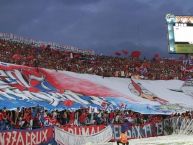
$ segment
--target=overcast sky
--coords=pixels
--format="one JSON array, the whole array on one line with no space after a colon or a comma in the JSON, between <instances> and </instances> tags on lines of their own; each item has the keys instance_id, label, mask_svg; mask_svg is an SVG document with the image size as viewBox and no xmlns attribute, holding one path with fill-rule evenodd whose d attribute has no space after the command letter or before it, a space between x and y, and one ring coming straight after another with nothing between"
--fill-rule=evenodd
<instances>
[{"instance_id":1,"label":"overcast sky","mask_svg":"<svg viewBox=\"0 0 193 145\"><path fill-rule=\"evenodd\" d=\"M37 40L56 42L64 44L71 45L84 49L92 49L99 53L99 52L111 55L116 50L126 49L130 52L134 50L138 50L142 51L143 55L150 56L156 53L159 53L163 56L168 56L167 35L167 26L165 20L165 15L168 13L172 13L176 15L193 15L193 0L0 0L0 32L9 32Z\"/></svg>"}]
</instances>

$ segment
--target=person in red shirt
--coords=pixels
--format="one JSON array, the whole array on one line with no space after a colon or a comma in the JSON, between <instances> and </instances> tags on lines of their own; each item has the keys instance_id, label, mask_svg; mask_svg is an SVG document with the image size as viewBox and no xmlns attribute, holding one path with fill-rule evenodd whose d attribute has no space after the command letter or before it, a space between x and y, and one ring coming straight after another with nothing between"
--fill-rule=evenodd
<instances>
[{"instance_id":1,"label":"person in red shirt","mask_svg":"<svg viewBox=\"0 0 193 145\"><path fill-rule=\"evenodd\" d=\"M49 121L49 125L58 125L58 122L56 118L52 116L51 116Z\"/></svg>"},{"instance_id":2,"label":"person in red shirt","mask_svg":"<svg viewBox=\"0 0 193 145\"><path fill-rule=\"evenodd\" d=\"M25 122L23 126L25 128L31 127L30 126L30 121L32 120L32 116L31 111L30 109L26 109L24 113L23 121Z\"/></svg>"},{"instance_id":3,"label":"person in red shirt","mask_svg":"<svg viewBox=\"0 0 193 145\"><path fill-rule=\"evenodd\" d=\"M70 124L74 125L75 117L75 112L73 111L74 112L70 112L70 119L69 124Z\"/></svg>"},{"instance_id":4,"label":"person in red shirt","mask_svg":"<svg viewBox=\"0 0 193 145\"><path fill-rule=\"evenodd\" d=\"M86 121L87 114L83 111L79 118L79 120L80 124L85 125Z\"/></svg>"},{"instance_id":5,"label":"person in red shirt","mask_svg":"<svg viewBox=\"0 0 193 145\"><path fill-rule=\"evenodd\" d=\"M1 132L4 128L4 126L3 123L4 125L3 118L4 118L3 115L2 110L0 110L0 130Z\"/></svg>"}]
</instances>

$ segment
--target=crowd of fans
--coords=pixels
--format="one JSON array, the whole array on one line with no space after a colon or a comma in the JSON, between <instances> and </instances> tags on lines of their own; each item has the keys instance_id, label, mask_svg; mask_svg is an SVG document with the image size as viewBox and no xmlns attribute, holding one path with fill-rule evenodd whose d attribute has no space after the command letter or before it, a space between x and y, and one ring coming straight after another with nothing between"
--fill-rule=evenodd
<instances>
[{"instance_id":1,"label":"crowd of fans","mask_svg":"<svg viewBox=\"0 0 193 145\"><path fill-rule=\"evenodd\" d=\"M29 66L34 67L41 67L50 69L72 71L72 72L85 73L100 75L104 77L132 77L130 76L139 77L145 79L180 79L193 78L193 72L184 70L189 69L192 67L190 63L185 62L181 60L155 58L151 60L128 57L127 58L104 56L83 54L66 51L57 50L53 49L48 46L35 47L34 45L17 42L9 41L0 39L0 61L10 63ZM33 107L29 108L18 108L15 110L8 110L5 108L0 111L0 131L10 129L29 129L40 128L45 126L54 125L60 125L58 126L67 125L84 125L97 124L95 125L105 124L105 125L113 123L117 124L122 123L126 120L135 124L139 125L143 125L144 123L160 121L169 116L157 115L143 115L132 111L126 110L117 110L109 112L103 110L95 111L91 109L83 109L75 111L66 110L60 111L54 110L50 112L41 107ZM184 117L193 118L193 114L187 112L181 115ZM178 116L180 115L176 114Z\"/></svg>"},{"instance_id":2,"label":"crowd of fans","mask_svg":"<svg viewBox=\"0 0 193 145\"><path fill-rule=\"evenodd\" d=\"M158 122L163 121L163 119L170 117L177 117L181 116L181 117L189 119L193 119L193 112L187 112L180 114L175 114L170 116L166 115L145 115L131 111L132 110L119 110L109 111L101 110L95 111L92 109L84 108L86 109L81 109L74 111L66 110L60 111L56 110L50 111L44 109L44 108L37 106L38 107L22 108L18 108L15 110L9 110L5 108L3 108L0 112L0 131L4 130L15 129L32 129L41 128L47 126L56 125L61 127L62 126L71 125L75 126L96 125L121 124L126 123L124 122L129 122L135 125L143 125L147 123L154 123Z\"/></svg>"},{"instance_id":3,"label":"crowd of fans","mask_svg":"<svg viewBox=\"0 0 193 145\"><path fill-rule=\"evenodd\" d=\"M99 125L104 124L102 125L115 124L122 124L126 121L130 122L136 125L142 125L146 123L152 123L159 122L168 117L172 117L176 116L177 117L181 116L181 117L189 119L193 119L193 112L188 112L180 114L175 114L171 116L161 115L145 115L131 111L131 110L124 110L105 111L103 110L95 111L92 109L82 109L74 111L66 110L61 111L55 110L51 111L51 112L41 107L33 107L29 108L18 108L15 110L8 110L5 108L2 110L0 110L0 130L17 129L32 129L39 128L52 125L62 126L67 125L79 126L90 125Z\"/></svg>"},{"instance_id":4,"label":"crowd of fans","mask_svg":"<svg viewBox=\"0 0 193 145\"><path fill-rule=\"evenodd\" d=\"M0 61L5 62L37 67L41 67L50 69L71 71L73 72L94 74L99 75L106 77L124 77L139 76L144 79L165 79L163 80L172 79L180 79L193 78L193 71L184 71L193 67L193 64L188 63L178 59L168 59L154 58L150 60L145 59L133 58L128 56L127 58L115 57L106 56L92 55L71 52L67 51L63 51L54 49L51 49L49 45L47 46L35 47L34 45L17 42L9 41L0 39Z\"/></svg>"}]
</instances>

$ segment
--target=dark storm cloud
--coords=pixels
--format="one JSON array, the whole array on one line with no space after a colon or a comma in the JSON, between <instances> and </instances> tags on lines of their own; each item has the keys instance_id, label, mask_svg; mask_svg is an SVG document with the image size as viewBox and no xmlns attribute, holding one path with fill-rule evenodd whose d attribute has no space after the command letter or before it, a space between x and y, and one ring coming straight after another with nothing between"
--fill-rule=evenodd
<instances>
[{"instance_id":1,"label":"dark storm cloud","mask_svg":"<svg viewBox=\"0 0 193 145\"><path fill-rule=\"evenodd\" d=\"M130 52L137 49L142 51L144 54L149 56L159 52L163 55L167 55L167 27L165 21L165 17L166 13L173 13L179 15L193 14L192 5L192 0L186 0L186 4L183 0L169 0L171 1L163 0L31 0L33 1L25 0L0 0L0 32L10 32L40 40L51 41L68 44L82 48L93 48L96 52L100 52L111 55L114 50L129 49Z\"/></svg>"},{"instance_id":2,"label":"dark storm cloud","mask_svg":"<svg viewBox=\"0 0 193 145\"><path fill-rule=\"evenodd\" d=\"M85 5L90 4L97 3L101 0L61 0L59 1L65 5L74 5L72 6L77 5L83 5L87 4Z\"/></svg>"}]
</instances>

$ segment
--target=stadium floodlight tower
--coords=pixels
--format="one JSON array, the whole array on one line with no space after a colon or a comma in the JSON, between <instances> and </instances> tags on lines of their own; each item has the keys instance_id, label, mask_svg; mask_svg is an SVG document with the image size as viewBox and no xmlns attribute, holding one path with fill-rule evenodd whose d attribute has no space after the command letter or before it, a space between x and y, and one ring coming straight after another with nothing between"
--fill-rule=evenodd
<instances>
[{"instance_id":1,"label":"stadium floodlight tower","mask_svg":"<svg viewBox=\"0 0 193 145\"><path fill-rule=\"evenodd\" d=\"M168 41L169 43L168 48L169 53L178 54L185 54L187 57L192 55L193 53L193 16L176 16L172 14L167 14L165 18L166 18L167 25L168 31Z\"/></svg>"}]
</instances>

